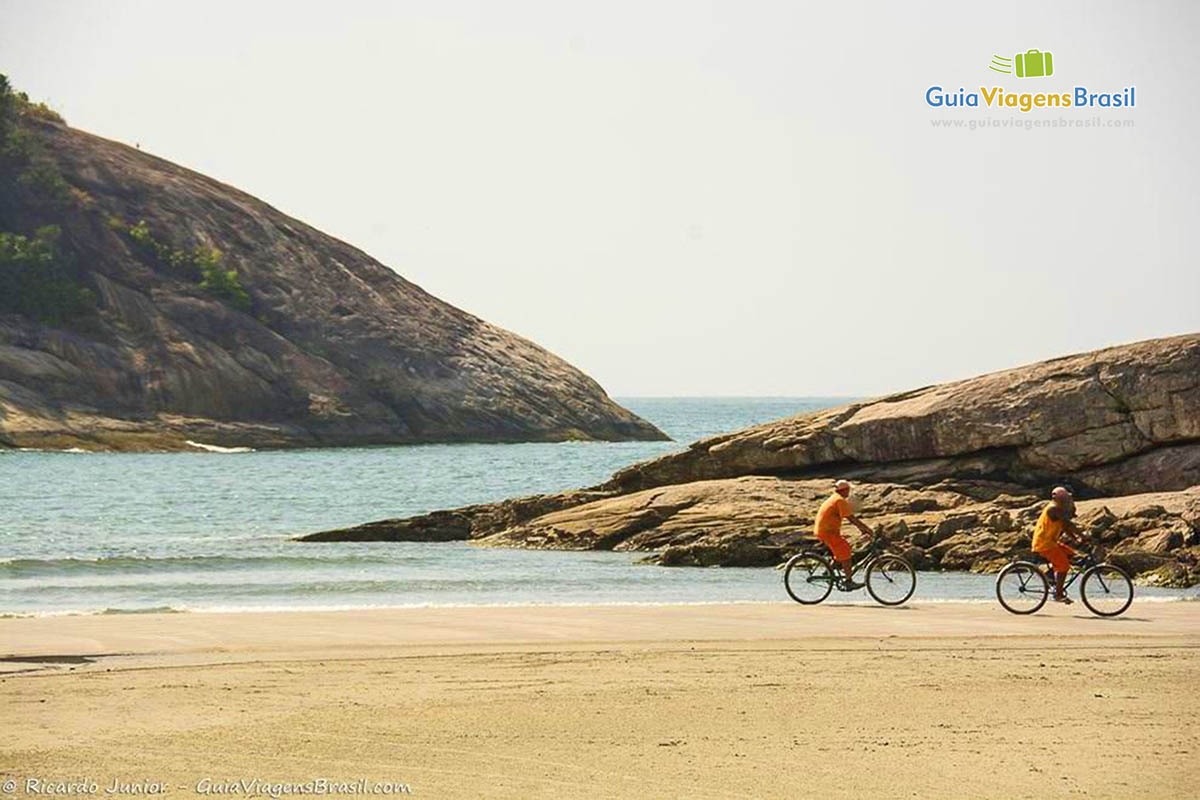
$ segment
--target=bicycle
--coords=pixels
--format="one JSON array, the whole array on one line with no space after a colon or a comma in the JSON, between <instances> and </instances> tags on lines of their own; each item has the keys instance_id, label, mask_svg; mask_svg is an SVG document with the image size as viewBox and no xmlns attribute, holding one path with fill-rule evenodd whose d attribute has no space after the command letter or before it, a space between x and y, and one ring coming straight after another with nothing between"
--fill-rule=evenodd
<instances>
[{"instance_id":1,"label":"bicycle","mask_svg":"<svg viewBox=\"0 0 1200 800\"><path fill-rule=\"evenodd\" d=\"M861 570L865 570L864 584L873 599L885 606L897 606L908 600L915 591L916 573L910 563L902 557L889 551L875 536L868 546L853 556L851 578ZM840 591L852 591L862 587L849 585L840 564L833 564L826 555L815 550L803 550L787 560L783 578L786 591L793 600L804 605L815 605L826 599L835 587Z\"/></svg>"},{"instance_id":2,"label":"bicycle","mask_svg":"<svg viewBox=\"0 0 1200 800\"><path fill-rule=\"evenodd\" d=\"M1080 594L1084 604L1093 614L1105 617L1115 617L1125 612L1132 603L1134 591L1131 577L1125 570L1111 563L1099 560L1094 547L1089 547L1070 561L1075 569L1064 583L1064 593L1076 580L1080 579ZM1011 613L1025 615L1034 613L1042 608L1047 601L1054 578L1048 564L1043 570L1040 557L1038 562L1020 560L1009 564L1000 571L996 581L996 595L1001 605Z\"/></svg>"}]
</instances>

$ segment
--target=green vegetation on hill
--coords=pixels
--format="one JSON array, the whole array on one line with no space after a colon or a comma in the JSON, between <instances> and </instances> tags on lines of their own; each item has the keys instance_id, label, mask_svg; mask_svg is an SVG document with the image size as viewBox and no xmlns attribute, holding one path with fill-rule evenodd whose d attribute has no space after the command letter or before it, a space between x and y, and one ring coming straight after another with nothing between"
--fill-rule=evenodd
<instances>
[{"instance_id":1,"label":"green vegetation on hill","mask_svg":"<svg viewBox=\"0 0 1200 800\"><path fill-rule=\"evenodd\" d=\"M45 217L65 210L78 200L78 193L64 180L54 163L47 158L33 137L18 124L22 118L47 119L61 122L61 117L44 105L32 103L24 93L13 92L6 77L0 73L0 228L11 229L18 228L25 219L31 216Z\"/></svg>"},{"instance_id":2,"label":"green vegetation on hill","mask_svg":"<svg viewBox=\"0 0 1200 800\"><path fill-rule=\"evenodd\" d=\"M135 253L149 264L197 283L202 290L241 311L249 311L252 304L236 270L224 269L222 252L211 248L198 247L188 250L171 247L154 236L145 220L129 226L120 218L112 217L110 221L110 226L126 235Z\"/></svg>"},{"instance_id":3,"label":"green vegetation on hill","mask_svg":"<svg viewBox=\"0 0 1200 800\"><path fill-rule=\"evenodd\" d=\"M45 154L34 136L21 124L24 119L62 123L62 117L43 103L32 102L25 93L13 91L5 75L0 74L0 312L18 314L52 325L72 325L87 319L95 313L95 294L85 286L84 277L78 268L79 258L69 236L68 218L69 212L93 210L92 198L66 181L54 162ZM148 265L190 281L207 294L240 311L250 311L252 304L236 270L226 268L219 250L202 247L178 249L154 237L145 220L131 226L114 216L109 224L126 237L132 251Z\"/></svg>"},{"instance_id":4,"label":"green vegetation on hill","mask_svg":"<svg viewBox=\"0 0 1200 800\"><path fill-rule=\"evenodd\" d=\"M47 324L60 324L89 315L95 308L95 297L92 291L82 286L73 274L72 257L59 246L61 231L56 225L39 227L31 238L15 233L0 232L0 312L12 312L31 316Z\"/></svg>"},{"instance_id":5,"label":"green vegetation on hill","mask_svg":"<svg viewBox=\"0 0 1200 800\"><path fill-rule=\"evenodd\" d=\"M84 196L65 181L55 165L41 151L36 142L18 123L24 117L61 121L61 117L43 104L32 103L24 93L13 92L5 76L0 74L0 312L18 313L48 324L59 325L80 321L95 312L95 294L83 285L73 253L63 242L62 229L57 223L64 211L83 201Z\"/></svg>"}]
</instances>

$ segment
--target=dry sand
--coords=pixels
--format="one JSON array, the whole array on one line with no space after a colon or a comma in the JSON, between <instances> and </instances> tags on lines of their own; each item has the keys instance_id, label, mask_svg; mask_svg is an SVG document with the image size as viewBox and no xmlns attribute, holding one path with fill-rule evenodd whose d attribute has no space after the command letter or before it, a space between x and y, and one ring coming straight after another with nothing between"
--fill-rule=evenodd
<instances>
[{"instance_id":1,"label":"dry sand","mask_svg":"<svg viewBox=\"0 0 1200 800\"><path fill-rule=\"evenodd\" d=\"M1120 620L1093 619L1079 604L1020 619L990 604L916 604L900 609L830 605L809 609L789 604L500 608L65 617L0 620L1 780L16 779L19 798L31 776L44 782L94 780L102 796L115 778L137 787L164 783L167 796L186 797L239 780L297 784L313 780L407 783L416 798L601 798L912 798L1195 797L1200 795L1200 603L1140 603Z\"/></svg>"}]
</instances>

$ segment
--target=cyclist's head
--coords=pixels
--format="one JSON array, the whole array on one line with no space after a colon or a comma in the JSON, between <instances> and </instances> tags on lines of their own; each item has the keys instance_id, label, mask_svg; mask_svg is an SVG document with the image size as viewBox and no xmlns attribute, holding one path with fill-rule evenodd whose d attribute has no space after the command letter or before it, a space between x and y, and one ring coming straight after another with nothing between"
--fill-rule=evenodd
<instances>
[{"instance_id":1,"label":"cyclist's head","mask_svg":"<svg viewBox=\"0 0 1200 800\"><path fill-rule=\"evenodd\" d=\"M1068 501L1072 499L1071 493L1065 487L1059 486L1052 489L1052 498L1057 501Z\"/></svg>"},{"instance_id":2,"label":"cyclist's head","mask_svg":"<svg viewBox=\"0 0 1200 800\"><path fill-rule=\"evenodd\" d=\"M835 490L844 497L848 496L851 490L851 486L849 482L845 480L838 480L835 484Z\"/></svg>"}]
</instances>

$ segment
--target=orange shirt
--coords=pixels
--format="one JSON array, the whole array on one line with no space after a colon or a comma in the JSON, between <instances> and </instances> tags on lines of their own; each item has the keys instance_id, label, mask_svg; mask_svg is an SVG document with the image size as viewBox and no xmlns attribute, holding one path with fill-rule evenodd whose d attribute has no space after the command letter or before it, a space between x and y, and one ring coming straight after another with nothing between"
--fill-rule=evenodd
<instances>
[{"instance_id":1,"label":"orange shirt","mask_svg":"<svg viewBox=\"0 0 1200 800\"><path fill-rule=\"evenodd\" d=\"M815 523L815 532L818 537L824 534L839 535L843 518L853 515L853 508L850 502L836 492L823 502L818 512Z\"/></svg>"},{"instance_id":2,"label":"orange shirt","mask_svg":"<svg viewBox=\"0 0 1200 800\"><path fill-rule=\"evenodd\" d=\"M1057 503L1051 502L1042 511L1036 524L1031 549L1037 553L1056 545L1064 526L1065 514L1060 508L1058 521L1050 517L1050 511L1057 508Z\"/></svg>"}]
</instances>

